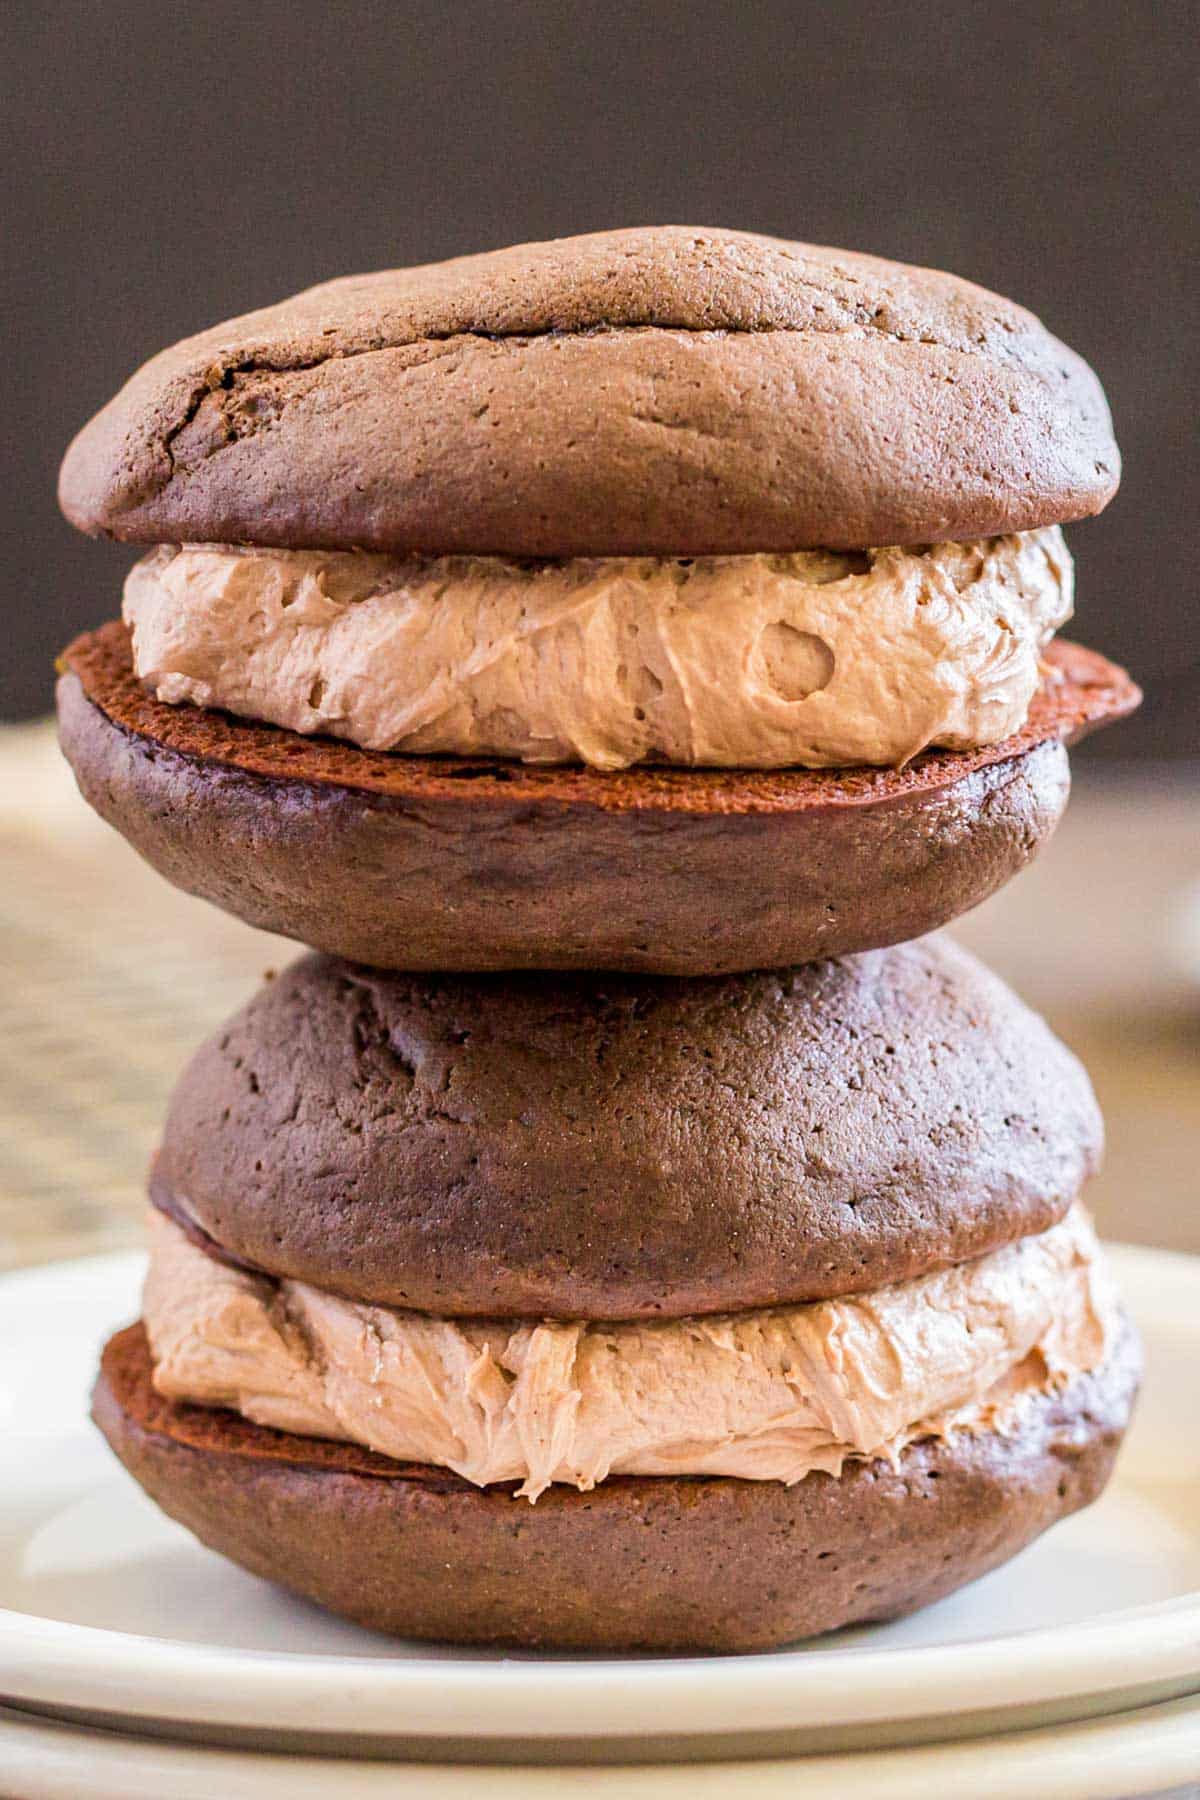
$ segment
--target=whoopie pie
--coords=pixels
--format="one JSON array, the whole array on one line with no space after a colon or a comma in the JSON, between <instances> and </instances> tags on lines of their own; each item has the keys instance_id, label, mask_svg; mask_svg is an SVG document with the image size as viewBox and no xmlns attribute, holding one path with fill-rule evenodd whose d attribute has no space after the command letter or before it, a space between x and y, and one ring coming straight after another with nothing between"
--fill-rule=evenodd
<instances>
[{"instance_id":1,"label":"whoopie pie","mask_svg":"<svg viewBox=\"0 0 1200 1800\"><path fill-rule=\"evenodd\" d=\"M104 1354L94 1414L119 1457L161 1507L226 1556L359 1622L410 1637L596 1649L753 1649L908 1610L973 1579L1102 1490L1130 1412L1139 1358L1078 1194L1100 1151L1100 1122L1085 1073L1035 1016L968 955L937 939L788 971L709 978L397 974L312 955L270 983L197 1054L176 1089L152 1180L151 1256L142 1322L115 1337Z\"/></svg>"},{"instance_id":2,"label":"whoopie pie","mask_svg":"<svg viewBox=\"0 0 1200 1800\"><path fill-rule=\"evenodd\" d=\"M1053 829L1068 795L1066 743L1137 704L1134 684L1097 654L1052 638L1072 612L1072 565L1058 526L1098 512L1115 491L1120 467L1102 391L1088 367L1023 309L955 277L871 257L730 231L657 228L609 232L331 282L187 340L148 362L72 444L60 479L63 509L82 530L152 547L126 583L124 621L78 639L63 656L62 739L86 797L168 878L259 925L372 966L418 969L599 968L694 975L791 964L905 941L975 905L1021 867Z\"/></svg>"}]
</instances>

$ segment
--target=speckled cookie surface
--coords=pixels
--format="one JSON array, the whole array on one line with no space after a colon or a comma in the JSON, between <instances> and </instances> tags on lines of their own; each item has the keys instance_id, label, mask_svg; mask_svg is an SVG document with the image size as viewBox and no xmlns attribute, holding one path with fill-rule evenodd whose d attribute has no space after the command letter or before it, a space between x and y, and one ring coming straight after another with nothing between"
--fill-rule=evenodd
<instances>
[{"instance_id":1,"label":"speckled cookie surface","mask_svg":"<svg viewBox=\"0 0 1200 1800\"><path fill-rule=\"evenodd\" d=\"M605 1318L672 1316L806 1300L898 1282L1046 1228L1064 1213L1098 1158L1102 1131L1087 1077L1075 1059L999 980L950 942L933 939L838 962L710 980L534 975L475 977L392 976L322 957L306 957L270 983L192 1060L173 1096L150 1189L156 1202L253 1266L360 1298L447 1314Z\"/></svg>"},{"instance_id":2,"label":"speckled cookie surface","mask_svg":"<svg viewBox=\"0 0 1200 1800\"><path fill-rule=\"evenodd\" d=\"M1120 466L1103 393L1089 367L1023 309L964 280L874 257L725 230L660 227L609 232L334 281L186 340L149 361L75 440L64 463L59 494L67 516L82 529L133 541L216 541L526 555L690 554L876 545L977 537L1076 519L1099 511L1116 488Z\"/></svg>"},{"instance_id":3,"label":"speckled cookie surface","mask_svg":"<svg viewBox=\"0 0 1200 1800\"><path fill-rule=\"evenodd\" d=\"M167 878L256 925L374 966L415 969L604 968L692 975L782 965L873 948L924 934L986 898L1028 861L1057 824L1069 794L1065 743L1133 709L1140 695L1126 673L1096 654L1060 640L1047 652L1054 679L1037 695L1023 731L986 751L925 753L902 770L752 772L639 768L616 774L468 759L377 754L188 706L168 707L145 696L133 675L126 629L116 622L77 640L65 654L59 696L60 738L86 799Z\"/></svg>"},{"instance_id":4,"label":"speckled cookie surface","mask_svg":"<svg viewBox=\"0 0 1200 1800\"><path fill-rule=\"evenodd\" d=\"M1140 1368L1133 1333L1122 1336L1104 1368L1030 1402L1016 1430L916 1443L903 1452L895 1469L882 1462L850 1464L838 1478L816 1473L793 1486L728 1478L616 1477L587 1493L552 1487L532 1508L503 1488L480 1491L436 1468L392 1463L367 1451L271 1431L225 1413L165 1402L152 1390L145 1331L136 1325L108 1343L94 1397L94 1417L119 1458L156 1502L208 1545L251 1570L370 1627L413 1638L600 1650L761 1650L851 1623L892 1617L938 1598L1003 1562L1054 1522L1094 1500L1105 1486L1128 1419Z\"/></svg>"}]
</instances>

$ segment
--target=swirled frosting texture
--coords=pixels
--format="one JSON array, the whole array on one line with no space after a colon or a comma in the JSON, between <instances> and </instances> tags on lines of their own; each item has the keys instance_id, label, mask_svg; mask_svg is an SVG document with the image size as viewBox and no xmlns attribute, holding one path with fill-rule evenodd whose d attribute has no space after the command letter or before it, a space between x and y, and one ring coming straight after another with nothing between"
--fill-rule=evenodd
<instances>
[{"instance_id":1,"label":"swirled frosting texture","mask_svg":"<svg viewBox=\"0 0 1200 1800\"><path fill-rule=\"evenodd\" d=\"M126 583L124 606L138 675L160 701L220 708L303 733L329 733L371 750L488 755L616 769L645 761L720 767L899 765L930 745L962 750L1000 741L1022 725L1039 681L1039 652L1072 611L1072 564L1058 527L974 542L841 553L824 551L682 559L621 558L519 563L486 556L414 560L374 554L202 546L160 547L137 564Z\"/></svg>"},{"instance_id":2,"label":"swirled frosting texture","mask_svg":"<svg viewBox=\"0 0 1200 1800\"><path fill-rule=\"evenodd\" d=\"M607 1324L458 1321L347 1301L298 1282L272 1280L232 1268L195 1247L175 1224L156 1213L144 1304L158 1390L167 1397L235 1409L251 1420L288 1431L361 1443L393 1458L445 1466L478 1485L514 1480L532 1501L553 1482L589 1489L612 1473L724 1475L795 1482L816 1469L838 1474L848 1457L894 1456L915 1437L1004 1424L1023 1396L1102 1362L1115 1306L1088 1217L1078 1204L1059 1225L972 1262L865 1295L801 1306L664 1322Z\"/></svg>"}]
</instances>

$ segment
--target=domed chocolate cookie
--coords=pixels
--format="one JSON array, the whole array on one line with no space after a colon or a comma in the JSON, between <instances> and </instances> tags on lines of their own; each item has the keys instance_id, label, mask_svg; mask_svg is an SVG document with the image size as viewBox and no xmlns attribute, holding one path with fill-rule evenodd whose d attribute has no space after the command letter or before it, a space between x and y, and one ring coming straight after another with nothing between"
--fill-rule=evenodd
<instances>
[{"instance_id":1,"label":"domed chocolate cookie","mask_svg":"<svg viewBox=\"0 0 1200 1800\"><path fill-rule=\"evenodd\" d=\"M1096 514L1116 490L1120 465L1102 389L1087 365L1020 306L953 276L858 254L727 230L662 227L607 232L334 281L176 344L146 364L73 443L62 472L61 504L81 529L137 542L214 542L547 556L710 553L917 543L1019 531Z\"/></svg>"},{"instance_id":2,"label":"domed chocolate cookie","mask_svg":"<svg viewBox=\"0 0 1200 1800\"><path fill-rule=\"evenodd\" d=\"M266 986L190 1063L172 1101L150 1191L162 1209L237 1261L350 1297L448 1315L621 1319L709 1313L862 1292L966 1260L1050 1225L1065 1213L1098 1159L1102 1128L1081 1065L996 977L951 943L936 940L788 971L692 981L541 975L467 978L388 975L321 957L305 958Z\"/></svg>"}]
</instances>

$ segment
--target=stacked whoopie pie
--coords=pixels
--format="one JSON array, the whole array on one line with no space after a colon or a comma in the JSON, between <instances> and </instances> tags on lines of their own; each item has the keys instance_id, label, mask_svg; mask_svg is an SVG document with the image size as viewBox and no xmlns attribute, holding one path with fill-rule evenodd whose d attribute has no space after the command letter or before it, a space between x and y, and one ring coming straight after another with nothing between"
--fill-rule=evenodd
<instances>
[{"instance_id":1,"label":"stacked whoopie pie","mask_svg":"<svg viewBox=\"0 0 1200 1800\"><path fill-rule=\"evenodd\" d=\"M156 1167L144 1319L106 1347L94 1412L119 1457L166 1511L232 1559L364 1623L409 1636L575 1647L756 1648L917 1607L991 1567L1102 1490L1128 1419L1139 1359L1078 1196L1101 1147L1087 1076L1046 1027L970 957L925 933L991 893L1039 848L1066 804L1067 742L1138 702L1123 670L1052 635L1071 613L1072 566L1058 527L1102 508L1119 468L1102 390L1087 367L1021 308L943 273L740 233L668 228L607 233L331 283L188 340L149 362L74 442L62 470L63 509L84 530L154 546L128 577L123 617L69 647L60 686L62 741L86 798L173 882L314 948L203 1047L175 1090Z\"/></svg>"}]
</instances>

